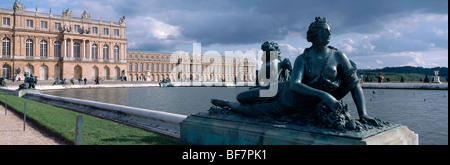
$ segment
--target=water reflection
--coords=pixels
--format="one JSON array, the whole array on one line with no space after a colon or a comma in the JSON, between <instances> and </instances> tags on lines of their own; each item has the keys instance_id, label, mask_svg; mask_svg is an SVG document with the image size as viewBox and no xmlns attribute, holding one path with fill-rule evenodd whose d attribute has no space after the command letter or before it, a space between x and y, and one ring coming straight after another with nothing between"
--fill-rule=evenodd
<instances>
[{"instance_id":1,"label":"water reflection","mask_svg":"<svg viewBox=\"0 0 450 165\"><path fill-rule=\"evenodd\" d=\"M448 90L409 90L387 89L364 89L367 110L369 115L389 122L406 125L411 130L419 134L419 144L429 144L448 145ZM210 99L215 98L226 100L234 101L237 94L248 89L248 87L181 87L167 88L150 87L146 88L114 88L92 89L79 89L48 91L43 93L59 96L104 102L142 108L162 111L187 115L208 110L211 106ZM352 116L357 117L356 107L353 102L351 95L348 95L342 100L349 105L350 112Z\"/></svg>"}]
</instances>

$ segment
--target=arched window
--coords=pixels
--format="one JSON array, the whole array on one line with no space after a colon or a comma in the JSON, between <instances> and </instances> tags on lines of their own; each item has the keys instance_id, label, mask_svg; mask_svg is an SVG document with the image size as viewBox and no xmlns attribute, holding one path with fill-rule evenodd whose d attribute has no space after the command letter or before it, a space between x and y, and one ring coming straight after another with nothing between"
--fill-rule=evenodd
<instances>
[{"instance_id":1,"label":"arched window","mask_svg":"<svg viewBox=\"0 0 450 165\"><path fill-rule=\"evenodd\" d=\"M151 66L150 70L151 68L151 72L154 72L154 64L152 62ZM152 57L153 57L153 56L152 55Z\"/></svg>"},{"instance_id":2,"label":"arched window","mask_svg":"<svg viewBox=\"0 0 450 165\"><path fill-rule=\"evenodd\" d=\"M119 48L120 47L116 46L114 48L114 60L118 61L120 56L119 55Z\"/></svg>"},{"instance_id":3,"label":"arched window","mask_svg":"<svg viewBox=\"0 0 450 165\"><path fill-rule=\"evenodd\" d=\"M98 59L98 46L95 44L93 44L92 47L92 59ZM131 70L131 67L130 68Z\"/></svg>"},{"instance_id":4,"label":"arched window","mask_svg":"<svg viewBox=\"0 0 450 165\"><path fill-rule=\"evenodd\" d=\"M149 69L149 65L150 64L146 63L146 71L150 70Z\"/></svg>"},{"instance_id":5,"label":"arched window","mask_svg":"<svg viewBox=\"0 0 450 165\"><path fill-rule=\"evenodd\" d=\"M26 42L26 56L29 57L33 56L33 40L29 39L27 39Z\"/></svg>"},{"instance_id":6,"label":"arched window","mask_svg":"<svg viewBox=\"0 0 450 165\"><path fill-rule=\"evenodd\" d=\"M75 42L73 47L74 57L75 58L80 58L81 57L80 54L80 43L76 42Z\"/></svg>"},{"instance_id":7,"label":"arched window","mask_svg":"<svg viewBox=\"0 0 450 165\"><path fill-rule=\"evenodd\" d=\"M140 71L143 72L144 70L143 71L143 66L144 66L142 62L140 65Z\"/></svg>"},{"instance_id":8,"label":"arched window","mask_svg":"<svg viewBox=\"0 0 450 165\"><path fill-rule=\"evenodd\" d=\"M2 54L3 56L7 56L11 55L11 43L10 39L5 37L4 39L3 37L2 44Z\"/></svg>"},{"instance_id":9,"label":"arched window","mask_svg":"<svg viewBox=\"0 0 450 165\"><path fill-rule=\"evenodd\" d=\"M135 63L135 71L138 71L138 63Z\"/></svg>"},{"instance_id":10,"label":"arched window","mask_svg":"<svg viewBox=\"0 0 450 165\"><path fill-rule=\"evenodd\" d=\"M57 41L55 41L54 44L54 56L57 57L61 57L61 42Z\"/></svg>"},{"instance_id":11,"label":"arched window","mask_svg":"<svg viewBox=\"0 0 450 165\"><path fill-rule=\"evenodd\" d=\"M133 70L132 67L133 66L131 62L129 65L129 71L132 71Z\"/></svg>"},{"instance_id":12,"label":"arched window","mask_svg":"<svg viewBox=\"0 0 450 165\"><path fill-rule=\"evenodd\" d=\"M108 45L104 45L103 48L103 59L109 59L109 46ZM136 69L137 71L137 68Z\"/></svg>"},{"instance_id":13,"label":"arched window","mask_svg":"<svg viewBox=\"0 0 450 165\"><path fill-rule=\"evenodd\" d=\"M48 56L47 45L48 47L47 41L43 40L40 42L40 56L42 57L46 57Z\"/></svg>"}]
</instances>

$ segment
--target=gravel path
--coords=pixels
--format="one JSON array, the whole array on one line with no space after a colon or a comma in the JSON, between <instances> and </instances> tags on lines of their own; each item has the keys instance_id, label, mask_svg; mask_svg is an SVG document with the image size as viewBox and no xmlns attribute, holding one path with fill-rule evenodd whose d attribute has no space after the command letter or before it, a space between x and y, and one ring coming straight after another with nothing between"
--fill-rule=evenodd
<instances>
[{"instance_id":1,"label":"gravel path","mask_svg":"<svg viewBox=\"0 0 450 165\"><path fill-rule=\"evenodd\" d=\"M52 137L43 131L40 130L31 123L27 122L26 127L26 131L23 131L23 118L18 116L8 109L6 116L5 114L5 108L2 106L0 106L0 145L65 145L65 143Z\"/></svg>"}]
</instances>

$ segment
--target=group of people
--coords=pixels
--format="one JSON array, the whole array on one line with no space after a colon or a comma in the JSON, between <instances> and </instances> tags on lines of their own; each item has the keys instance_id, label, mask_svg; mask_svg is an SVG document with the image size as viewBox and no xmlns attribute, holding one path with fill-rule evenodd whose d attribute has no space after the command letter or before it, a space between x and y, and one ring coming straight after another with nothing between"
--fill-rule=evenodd
<instances>
[{"instance_id":1,"label":"group of people","mask_svg":"<svg viewBox=\"0 0 450 165\"><path fill-rule=\"evenodd\" d=\"M65 77L61 82L60 78L57 78L55 82L54 81L53 85L62 85L67 84L66 81ZM80 78L78 80L80 86L81 84L81 82L84 81L84 85L87 85L87 78L85 77L84 79ZM75 80L76 79L72 78L71 77L70 82L73 86L75 84ZM95 84L95 85L99 85L99 78L97 78L94 80Z\"/></svg>"}]
</instances>

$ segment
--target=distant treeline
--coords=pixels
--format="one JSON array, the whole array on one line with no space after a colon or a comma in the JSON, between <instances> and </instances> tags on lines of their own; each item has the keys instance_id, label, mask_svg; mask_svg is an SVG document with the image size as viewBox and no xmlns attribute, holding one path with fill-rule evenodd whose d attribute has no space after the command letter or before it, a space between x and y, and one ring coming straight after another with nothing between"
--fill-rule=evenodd
<instances>
[{"instance_id":1,"label":"distant treeline","mask_svg":"<svg viewBox=\"0 0 450 165\"><path fill-rule=\"evenodd\" d=\"M430 81L434 80L434 71L439 70L439 76L441 82L448 82L448 68L446 67L422 68L424 67L401 66L403 67L387 67L379 69L362 69L358 70L358 74L363 74L365 81L369 81L378 82L378 74L382 74L385 78L384 81L396 81L401 82L403 77L403 81L410 81L408 82L414 81L418 82L419 81L424 81L427 76Z\"/></svg>"}]
</instances>

